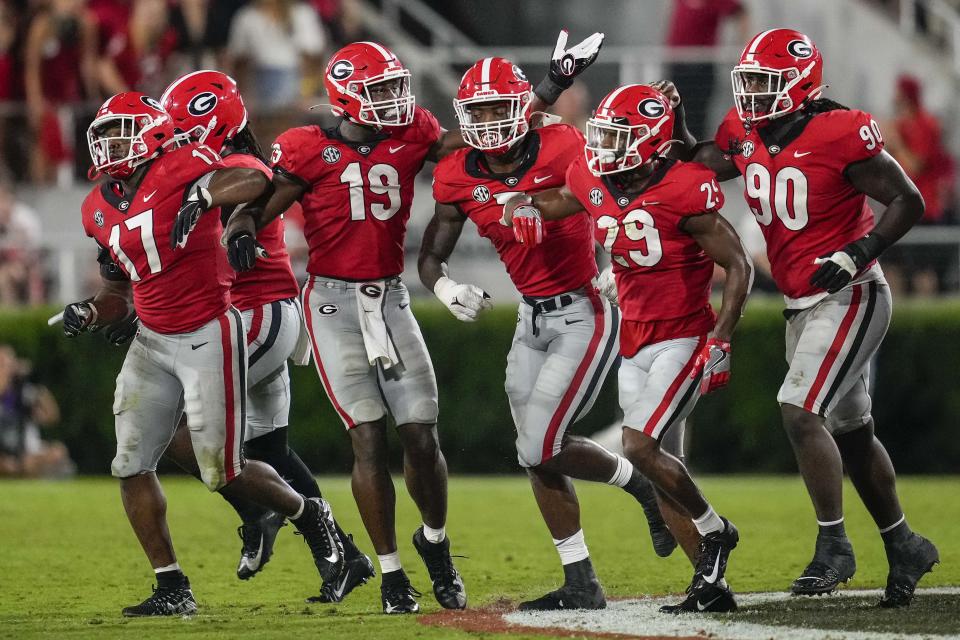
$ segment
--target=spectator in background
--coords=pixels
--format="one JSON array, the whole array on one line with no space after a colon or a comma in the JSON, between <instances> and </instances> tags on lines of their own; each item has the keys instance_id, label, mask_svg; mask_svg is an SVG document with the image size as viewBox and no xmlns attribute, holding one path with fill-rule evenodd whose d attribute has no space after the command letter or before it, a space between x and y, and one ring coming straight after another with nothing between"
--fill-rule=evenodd
<instances>
[{"instance_id":1,"label":"spectator in background","mask_svg":"<svg viewBox=\"0 0 960 640\"><path fill-rule=\"evenodd\" d=\"M733 19L737 21L739 41L745 43L752 36L747 10L739 0L674 0L667 42L669 47L715 47L718 43L719 30L723 19ZM688 128L699 139L711 138L706 129L706 121L710 102L715 86L716 69L713 61L705 60L701 62L685 62L670 65L667 76L678 88L684 104Z\"/></svg>"},{"instance_id":2,"label":"spectator in background","mask_svg":"<svg viewBox=\"0 0 960 640\"><path fill-rule=\"evenodd\" d=\"M303 96L319 95L322 85L321 57L325 44L325 37L318 14L310 5L294 0L256 0L238 12L231 27L228 48L229 57L233 61L234 75L241 86L252 87L252 93L245 89L244 96L251 96L256 109L276 109L293 106Z\"/></svg>"},{"instance_id":3,"label":"spectator in background","mask_svg":"<svg viewBox=\"0 0 960 640\"><path fill-rule=\"evenodd\" d=\"M18 97L20 81L22 80L16 54L19 23L19 17L10 0L0 0L0 171L13 171L7 160L6 150L9 144L7 132L12 130L9 124L11 118L16 112L16 106L11 102Z\"/></svg>"},{"instance_id":4,"label":"spectator in background","mask_svg":"<svg viewBox=\"0 0 960 640\"><path fill-rule=\"evenodd\" d=\"M8 178L0 178L0 307L19 306L26 304L36 305L44 302L45 276L40 259L41 226L36 213L15 198L12 183Z\"/></svg>"},{"instance_id":5,"label":"spectator in background","mask_svg":"<svg viewBox=\"0 0 960 640\"><path fill-rule=\"evenodd\" d=\"M29 381L30 366L28 362L18 360L13 349L7 345L0 345L0 476L61 477L73 475L75 468L66 448L61 442L41 440L39 428L55 424L60 420L59 408L55 399L46 387Z\"/></svg>"},{"instance_id":6,"label":"spectator in background","mask_svg":"<svg viewBox=\"0 0 960 640\"><path fill-rule=\"evenodd\" d=\"M56 178L56 169L72 159L72 150L68 141L72 133L64 131L57 112L59 107L76 105L86 98L94 99L98 97L96 77L96 28L93 15L88 11L85 0L50 0L40 6L29 27L24 53L24 82L30 128L33 138L30 174L35 182L48 182Z\"/></svg>"},{"instance_id":7,"label":"spectator in background","mask_svg":"<svg viewBox=\"0 0 960 640\"><path fill-rule=\"evenodd\" d=\"M165 0L133 0L129 7L128 17L125 23L121 21L109 27L110 31L100 63L100 79L105 93L110 94L133 90L141 91L150 95L159 95L168 83L166 68L169 58L178 49L180 38L178 29L174 26L170 8ZM178 9L177 18L183 18Z\"/></svg>"}]
</instances>

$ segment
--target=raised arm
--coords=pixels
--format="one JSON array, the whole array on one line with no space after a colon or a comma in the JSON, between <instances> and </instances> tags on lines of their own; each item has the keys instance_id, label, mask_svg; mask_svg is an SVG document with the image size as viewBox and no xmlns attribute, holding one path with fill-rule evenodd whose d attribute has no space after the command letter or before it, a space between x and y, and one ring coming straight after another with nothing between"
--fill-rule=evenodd
<instances>
[{"instance_id":1,"label":"raised arm","mask_svg":"<svg viewBox=\"0 0 960 640\"><path fill-rule=\"evenodd\" d=\"M820 266L811 278L810 283L831 293L838 291L847 285L853 277L875 259L889 246L898 240L923 217L925 205L919 191L894 158L886 150L868 159L848 166L845 173L848 180L858 191L886 206L873 230L863 237L830 254L816 259Z\"/></svg>"},{"instance_id":2,"label":"raised arm","mask_svg":"<svg viewBox=\"0 0 960 640\"><path fill-rule=\"evenodd\" d=\"M177 219L171 230L170 241L171 249L175 250L185 246L189 235L195 227L201 215L213 208L240 205L256 199L270 187L270 180L260 170L238 167L229 167L215 170L207 174L195 182L178 214Z\"/></svg>"}]
</instances>

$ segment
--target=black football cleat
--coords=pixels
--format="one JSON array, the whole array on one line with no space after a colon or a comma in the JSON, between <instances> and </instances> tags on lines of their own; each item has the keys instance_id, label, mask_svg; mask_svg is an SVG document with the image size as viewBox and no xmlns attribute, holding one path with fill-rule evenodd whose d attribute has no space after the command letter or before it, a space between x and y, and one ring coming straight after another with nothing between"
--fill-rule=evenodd
<instances>
[{"instance_id":1,"label":"black football cleat","mask_svg":"<svg viewBox=\"0 0 960 640\"><path fill-rule=\"evenodd\" d=\"M306 602L315 603L339 603L356 587L366 583L377 574L369 557L360 551L353 542L352 534L341 538L344 548L344 556L345 560L343 570L336 580L324 582L321 587L320 595L308 598Z\"/></svg>"},{"instance_id":2,"label":"black football cleat","mask_svg":"<svg viewBox=\"0 0 960 640\"><path fill-rule=\"evenodd\" d=\"M932 542L916 533L912 533L908 539L900 543L885 546L890 569L884 594L877 605L883 608L893 608L910 606L917 583L927 573L940 561L938 550Z\"/></svg>"},{"instance_id":3,"label":"black football cleat","mask_svg":"<svg viewBox=\"0 0 960 640\"><path fill-rule=\"evenodd\" d=\"M385 575L381 588L381 599L384 614L410 614L419 612L419 606L416 599L423 595L412 587L406 573L401 569Z\"/></svg>"},{"instance_id":4,"label":"black football cleat","mask_svg":"<svg viewBox=\"0 0 960 640\"><path fill-rule=\"evenodd\" d=\"M184 581L182 585L175 587L154 587L152 595L138 605L127 607L122 610L122 615L126 617L144 617L181 615L185 616L195 614L197 610L197 604L188 582Z\"/></svg>"},{"instance_id":5,"label":"black football cleat","mask_svg":"<svg viewBox=\"0 0 960 640\"><path fill-rule=\"evenodd\" d=\"M677 615L687 613L724 613L737 611L737 604L734 594L724 580L717 584L711 584L701 580L697 588L688 588L686 599L675 605L665 605L659 608L659 612Z\"/></svg>"},{"instance_id":6,"label":"black football cleat","mask_svg":"<svg viewBox=\"0 0 960 640\"><path fill-rule=\"evenodd\" d=\"M256 522L245 524L238 527L238 534L242 542L241 556L237 569L237 577L242 580L248 580L262 570L272 557L273 549L277 534L280 528L285 525L285 518L280 514L271 512Z\"/></svg>"},{"instance_id":7,"label":"black football cleat","mask_svg":"<svg viewBox=\"0 0 960 640\"><path fill-rule=\"evenodd\" d=\"M313 497L306 499L307 503L304 508L304 514L293 522L297 529L297 534L302 535L310 550L319 573L324 583L335 581L340 575L344 567L344 551L342 542L337 532L331 509L328 503L321 498Z\"/></svg>"},{"instance_id":8,"label":"black football cleat","mask_svg":"<svg viewBox=\"0 0 960 640\"><path fill-rule=\"evenodd\" d=\"M791 593L795 596L808 596L823 595L831 593L837 589L840 583L845 583L853 577L856 571L856 562L852 546L849 540L845 537L818 535L814 557L799 577L791 584Z\"/></svg>"},{"instance_id":9,"label":"black football cleat","mask_svg":"<svg viewBox=\"0 0 960 640\"><path fill-rule=\"evenodd\" d=\"M574 609L606 609L606 602L604 592L594 572L589 558L564 566L565 580L564 584L558 589L533 600L522 602L517 608L521 611L534 611Z\"/></svg>"},{"instance_id":10,"label":"black football cleat","mask_svg":"<svg viewBox=\"0 0 960 640\"><path fill-rule=\"evenodd\" d=\"M438 603L445 609L465 609L467 602L467 597L463 580L454 566L450 552L450 540L446 537L439 543L432 543L426 539L421 525L413 535L413 545L425 564L432 582L433 590Z\"/></svg>"},{"instance_id":11,"label":"black football cleat","mask_svg":"<svg viewBox=\"0 0 960 640\"><path fill-rule=\"evenodd\" d=\"M640 503L646 518L655 553L660 557L669 557L678 545L676 540L665 522L660 509L652 483L641 474L637 473L635 478L623 489L630 494Z\"/></svg>"}]
</instances>

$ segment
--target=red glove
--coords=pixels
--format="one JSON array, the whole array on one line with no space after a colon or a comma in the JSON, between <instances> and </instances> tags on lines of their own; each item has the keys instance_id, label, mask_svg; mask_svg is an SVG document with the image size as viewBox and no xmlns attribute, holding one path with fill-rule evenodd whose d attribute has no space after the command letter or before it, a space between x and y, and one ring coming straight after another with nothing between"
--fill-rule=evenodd
<instances>
[{"instance_id":1,"label":"red glove","mask_svg":"<svg viewBox=\"0 0 960 640\"><path fill-rule=\"evenodd\" d=\"M512 220L512 226L515 239L520 243L529 247L539 245L543 239L543 231L542 216L538 209L530 205L520 205L513 211Z\"/></svg>"},{"instance_id":2,"label":"red glove","mask_svg":"<svg viewBox=\"0 0 960 640\"><path fill-rule=\"evenodd\" d=\"M731 346L729 342L722 341L716 338L710 338L699 353L690 376L692 380L702 372L702 377L700 383L700 394L707 394L724 386L729 382L731 367Z\"/></svg>"}]
</instances>

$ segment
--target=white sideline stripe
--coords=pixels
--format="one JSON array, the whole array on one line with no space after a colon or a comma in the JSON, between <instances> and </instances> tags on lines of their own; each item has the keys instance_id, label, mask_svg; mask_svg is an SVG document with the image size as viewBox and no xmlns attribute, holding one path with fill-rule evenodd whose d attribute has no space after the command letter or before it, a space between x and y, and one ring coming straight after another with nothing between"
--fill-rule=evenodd
<instances>
[{"instance_id":1,"label":"white sideline stripe","mask_svg":"<svg viewBox=\"0 0 960 640\"><path fill-rule=\"evenodd\" d=\"M915 640L926 639L943 640L959 637L955 635L889 633L806 628L759 624L692 614L683 617L660 613L657 609L664 604L675 604L682 596L661 597L610 601L606 610L588 610L525 612L513 612L503 616L508 623L530 627L570 629L579 632L614 633L643 638L647 636L688 637L709 637L716 640L766 640L773 637L779 640ZM738 604L742 606L790 600L794 597L785 591L737 594ZM819 600L826 604L836 598L863 596L880 597L882 589L870 590L842 590L838 594ZM917 589L917 594L954 595L960 594L960 586Z\"/></svg>"}]
</instances>

